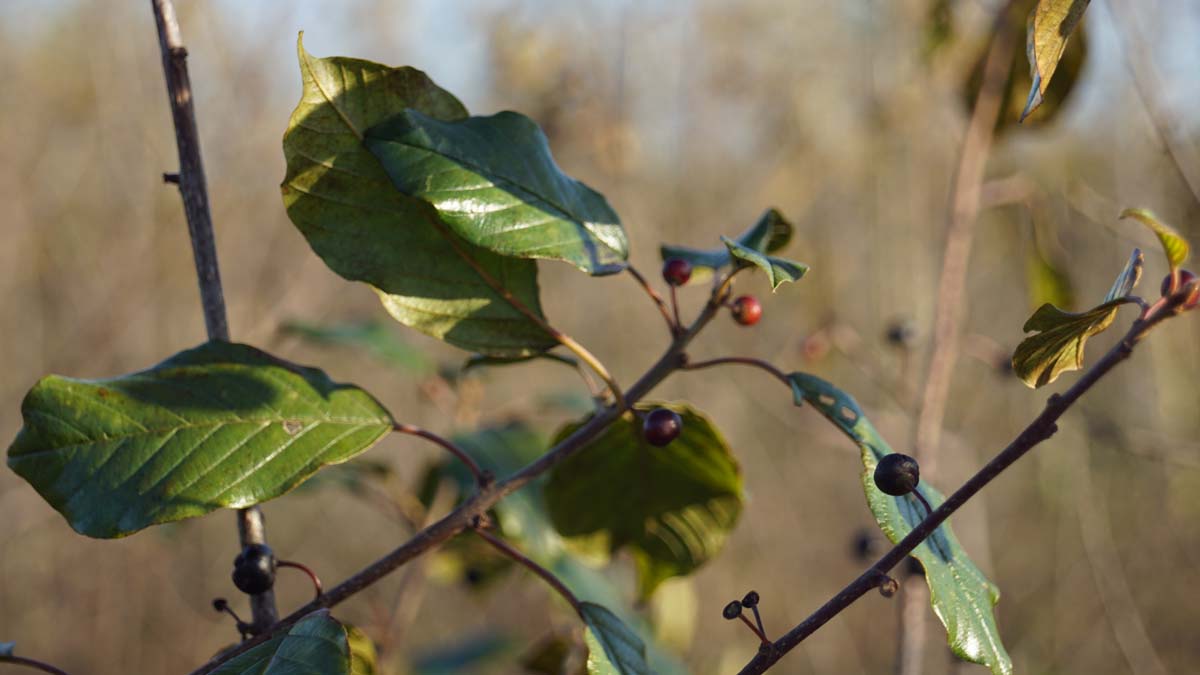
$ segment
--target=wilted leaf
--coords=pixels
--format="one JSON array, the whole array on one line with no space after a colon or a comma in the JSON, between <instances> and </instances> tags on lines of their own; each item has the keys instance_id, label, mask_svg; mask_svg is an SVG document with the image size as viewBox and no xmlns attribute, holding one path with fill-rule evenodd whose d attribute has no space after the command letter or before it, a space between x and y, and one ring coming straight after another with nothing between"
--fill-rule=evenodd
<instances>
[{"instance_id":1,"label":"wilted leaf","mask_svg":"<svg viewBox=\"0 0 1200 675\"><path fill-rule=\"evenodd\" d=\"M793 236L794 226L777 210L772 208L764 212L752 227L735 238L736 242L749 249L766 254L777 252L787 246ZM711 275L712 271L732 264L733 259L727 247L711 249L698 249L680 246L662 245L659 250L663 260L682 259L691 263L694 269L692 280L697 281Z\"/></svg>"},{"instance_id":2,"label":"wilted leaf","mask_svg":"<svg viewBox=\"0 0 1200 675\"><path fill-rule=\"evenodd\" d=\"M330 617L328 610L319 610L299 621L288 630L232 659L213 671L213 675L361 675L351 670L351 656L346 631L340 623Z\"/></svg>"},{"instance_id":3,"label":"wilted leaf","mask_svg":"<svg viewBox=\"0 0 1200 675\"><path fill-rule=\"evenodd\" d=\"M1090 0L1040 0L1028 20L1026 52L1030 67L1032 84L1026 104L1021 116L1022 120L1041 104L1047 88L1063 54L1069 37L1081 19Z\"/></svg>"},{"instance_id":4,"label":"wilted leaf","mask_svg":"<svg viewBox=\"0 0 1200 675\"><path fill-rule=\"evenodd\" d=\"M1163 223L1148 209L1132 208L1122 212L1121 218L1133 218L1141 222L1151 229L1158 238L1164 250L1172 273L1182 265L1190 256L1190 247L1187 241L1173 228Z\"/></svg>"},{"instance_id":5,"label":"wilted leaf","mask_svg":"<svg viewBox=\"0 0 1200 675\"><path fill-rule=\"evenodd\" d=\"M587 666L589 675L651 675L652 672L646 662L645 646L641 639L613 613L602 606L584 601L581 605L581 612L587 626L585 638L589 651Z\"/></svg>"},{"instance_id":6,"label":"wilted leaf","mask_svg":"<svg viewBox=\"0 0 1200 675\"><path fill-rule=\"evenodd\" d=\"M406 110L367 130L366 145L377 156L399 191L431 204L442 219L460 238L504 256L561 260L593 275L612 274L625 268L629 245L617 216L602 195L561 172L553 160L546 137L531 119L509 110L492 116L441 121L415 110Z\"/></svg>"},{"instance_id":7,"label":"wilted leaf","mask_svg":"<svg viewBox=\"0 0 1200 675\"><path fill-rule=\"evenodd\" d=\"M748 266L756 266L765 271L773 291L783 283L798 281L809 269L807 265L767 255L744 246L726 237L721 237L722 241L727 247L732 257L738 260L740 264Z\"/></svg>"},{"instance_id":8,"label":"wilted leaf","mask_svg":"<svg viewBox=\"0 0 1200 675\"><path fill-rule=\"evenodd\" d=\"M1053 382L1062 372L1082 369L1084 360L1084 349L1088 338L1105 330L1115 318L1120 305L1131 302L1127 297L1139 280L1142 266L1142 253L1135 249L1130 259L1115 281L1102 304L1085 312L1077 313L1066 312L1050 304L1045 304L1038 308L1023 327L1023 332L1036 334L1025 338L1018 346L1012 358L1013 371L1030 387L1037 388Z\"/></svg>"},{"instance_id":9,"label":"wilted leaf","mask_svg":"<svg viewBox=\"0 0 1200 675\"><path fill-rule=\"evenodd\" d=\"M962 548L947 521L939 527L911 553L922 563L931 595L931 605L946 629L950 648L960 657L989 667L995 675L1012 675L1012 663L1000 640L993 609L999 600L999 591L974 564ZM804 373L792 373L790 377L796 405L808 402L860 447L863 466L861 480L868 504L881 530L896 544L926 517L923 505L913 496L893 497L878 490L874 483L873 474L878 460L894 451L876 430L852 397L823 379ZM945 499L926 482L920 482L917 489L935 509Z\"/></svg>"},{"instance_id":10,"label":"wilted leaf","mask_svg":"<svg viewBox=\"0 0 1200 675\"><path fill-rule=\"evenodd\" d=\"M124 536L151 525L202 515L218 508L243 508L283 495L325 465L346 461L370 447L393 428L392 416L371 396L355 386L334 383L322 371L292 365L246 345L214 341L178 354L148 370L112 379L87 381L55 376L44 377L26 396L22 406L24 426L8 450L8 465L26 480L83 535L107 538Z\"/></svg>"},{"instance_id":11,"label":"wilted leaf","mask_svg":"<svg viewBox=\"0 0 1200 675\"><path fill-rule=\"evenodd\" d=\"M388 312L399 322L464 349L499 356L522 356L540 352L558 343L545 330L508 300L509 294L536 316L541 317L535 262L498 255L456 236L428 203L401 193L363 141L367 129L410 108L440 121L466 118L467 109L420 71L410 68L393 68L362 60L338 57L315 59L297 44L304 91L282 142L288 169L281 188L288 215L323 261L340 276L374 286Z\"/></svg>"},{"instance_id":12,"label":"wilted leaf","mask_svg":"<svg viewBox=\"0 0 1200 675\"><path fill-rule=\"evenodd\" d=\"M684 405L666 405L682 415L682 434L665 447L650 446L643 437L641 420L629 414L608 427L601 435L552 470L543 493L554 527L565 537L606 536L612 551L628 547L638 567L640 596L646 598L665 578L689 574L719 552L742 510L741 476L726 442L705 416ZM580 423L569 425L559 432L558 439L568 436ZM638 410L644 412L663 405L638 405Z\"/></svg>"}]
</instances>

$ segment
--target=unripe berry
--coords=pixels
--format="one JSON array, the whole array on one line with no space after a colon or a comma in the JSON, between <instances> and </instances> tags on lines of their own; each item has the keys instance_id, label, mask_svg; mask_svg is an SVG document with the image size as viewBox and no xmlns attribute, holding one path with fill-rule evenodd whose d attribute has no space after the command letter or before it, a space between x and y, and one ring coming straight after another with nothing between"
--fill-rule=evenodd
<instances>
[{"instance_id":1,"label":"unripe berry","mask_svg":"<svg viewBox=\"0 0 1200 675\"><path fill-rule=\"evenodd\" d=\"M734 299L732 307L732 316L737 323L744 326L750 326L755 324L761 319L763 312L762 306L754 296L744 295Z\"/></svg>"},{"instance_id":2,"label":"unripe berry","mask_svg":"<svg viewBox=\"0 0 1200 675\"><path fill-rule=\"evenodd\" d=\"M242 552L235 558L232 579L235 586L243 592L252 595L260 594L270 590L273 586L275 576L276 562L272 551L268 546L257 544L251 544L244 548Z\"/></svg>"},{"instance_id":3,"label":"unripe berry","mask_svg":"<svg viewBox=\"0 0 1200 675\"><path fill-rule=\"evenodd\" d=\"M682 429L682 419L676 412L667 408L657 408L646 415L643 424L643 434L646 441L652 445L659 447L665 446L678 437Z\"/></svg>"},{"instance_id":4,"label":"unripe berry","mask_svg":"<svg viewBox=\"0 0 1200 675\"><path fill-rule=\"evenodd\" d=\"M692 265L688 261L677 258L673 258L665 261L662 271L663 278L670 286L681 286L687 283L691 276L692 272Z\"/></svg>"},{"instance_id":5,"label":"unripe berry","mask_svg":"<svg viewBox=\"0 0 1200 675\"><path fill-rule=\"evenodd\" d=\"M900 496L908 494L914 490L919 482L919 467L917 461L912 457L898 453L892 453L882 458L877 465L874 475L874 482L880 491L893 496Z\"/></svg>"}]
</instances>

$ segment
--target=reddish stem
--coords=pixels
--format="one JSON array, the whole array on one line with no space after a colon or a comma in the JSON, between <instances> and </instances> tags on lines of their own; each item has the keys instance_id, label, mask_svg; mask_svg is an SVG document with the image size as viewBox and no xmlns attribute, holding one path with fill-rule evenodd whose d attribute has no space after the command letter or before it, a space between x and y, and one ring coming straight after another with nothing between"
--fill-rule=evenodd
<instances>
[{"instance_id":1,"label":"reddish stem","mask_svg":"<svg viewBox=\"0 0 1200 675\"><path fill-rule=\"evenodd\" d=\"M300 570L306 574L310 579L315 589L315 599L319 599L323 593L323 586L319 578L312 569L301 563L291 561L277 560L275 564L279 567L288 567Z\"/></svg>"}]
</instances>

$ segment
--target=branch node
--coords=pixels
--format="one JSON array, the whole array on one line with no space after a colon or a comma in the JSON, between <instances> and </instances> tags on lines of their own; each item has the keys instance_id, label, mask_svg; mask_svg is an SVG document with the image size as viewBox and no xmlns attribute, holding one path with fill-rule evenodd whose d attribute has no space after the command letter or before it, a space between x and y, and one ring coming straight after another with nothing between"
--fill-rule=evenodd
<instances>
[{"instance_id":1,"label":"branch node","mask_svg":"<svg viewBox=\"0 0 1200 675\"><path fill-rule=\"evenodd\" d=\"M179 185L181 181L179 173L173 173L164 172L162 175L162 179L165 184L170 184Z\"/></svg>"}]
</instances>

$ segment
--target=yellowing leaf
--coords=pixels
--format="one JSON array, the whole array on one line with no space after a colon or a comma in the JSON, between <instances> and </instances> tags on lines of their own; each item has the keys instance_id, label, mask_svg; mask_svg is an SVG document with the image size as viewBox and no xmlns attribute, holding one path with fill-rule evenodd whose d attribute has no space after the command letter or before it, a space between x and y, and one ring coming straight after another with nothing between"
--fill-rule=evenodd
<instances>
[{"instance_id":1,"label":"yellowing leaf","mask_svg":"<svg viewBox=\"0 0 1200 675\"><path fill-rule=\"evenodd\" d=\"M1042 103L1043 97L1067 45L1068 39L1081 19L1091 0L1041 0L1029 18L1027 30L1027 54L1032 82L1030 93L1021 116L1022 121Z\"/></svg>"},{"instance_id":2,"label":"yellowing leaf","mask_svg":"<svg viewBox=\"0 0 1200 675\"><path fill-rule=\"evenodd\" d=\"M1157 236L1166 254L1172 274L1187 260L1190 254L1190 247L1188 243L1174 228L1161 222L1154 213L1146 209L1136 208L1130 208L1122 212L1121 218L1133 218L1141 222L1151 229Z\"/></svg>"}]
</instances>

